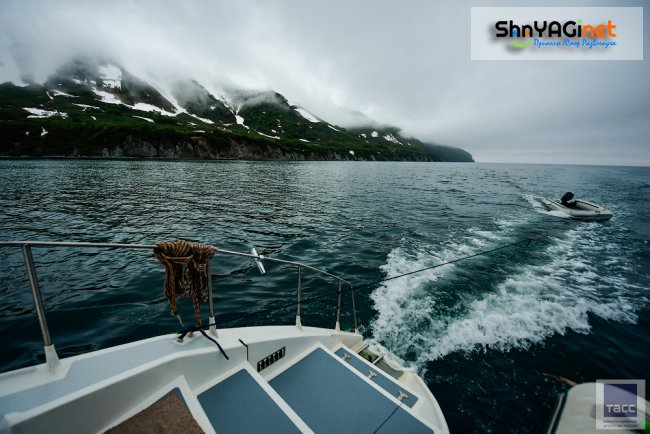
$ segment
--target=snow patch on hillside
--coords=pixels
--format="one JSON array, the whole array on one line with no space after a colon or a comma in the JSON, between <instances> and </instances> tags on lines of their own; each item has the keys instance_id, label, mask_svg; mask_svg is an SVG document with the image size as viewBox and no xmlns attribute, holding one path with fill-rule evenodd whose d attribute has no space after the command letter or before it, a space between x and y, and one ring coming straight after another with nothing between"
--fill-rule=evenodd
<instances>
[{"instance_id":1,"label":"snow patch on hillside","mask_svg":"<svg viewBox=\"0 0 650 434\"><path fill-rule=\"evenodd\" d=\"M96 106L89 105L76 103L72 103L72 104L82 108L82 111L86 111L88 109L93 109L100 110L100 108Z\"/></svg>"},{"instance_id":2,"label":"snow patch on hillside","mask_svg":"<svg viewBox=\"0 0 650 434\"><path fill-rule=\"evenodd\" d=\"M93 86L92 90L96 95L100 97L101 102L112 104L122 104L122 102L112 94L108 92L99 90L94 87Z\"/></svg>"},{"instance_id":3,"label":"snow patch on hillside","mask_svg":"<svg viewBox=\"0 0 650 434\"><path fill-rule=\"evenodd\" d=\"M200 121L207 124L214 124L214 122L212 120L200 117L191 113L187 112L186 112L187 114ZM197 124L193 124L194 126Z\"/></svg>"},{"instance_id":4,"label":"snow patch on hillside","mask_svg":"<svg viewBox=\"0 0 650 434\"><path fill-rule=\"evenodd\" d=\"M66 118L68 114L54 110L55 111L50 111L37 108L22 107L24 110L31 113L27 118L49 118L57 116L64 118Z\"/></svg>"},{"instance_id":5,"label":"snow patch on hillside","mask_svg":"<svg viewBox=\"0 0 650 434\"><path fill-rule=\"evenodd\" d=\"M99 67L99 73L103 83L103 87L108 88L121 89L122 79L122 71L117 67L113 65L105 65Z\"/></svg>"},{"instance_id":6,"label":"snow patch on hillside","mask_svg":"<svg viewBox=\"0 0 650 434\"><path fill-rule=\"evenodd\" d=\"M85 80L87 79L82 80L74 78L71 79L75 84L80 85L85 85L89 84L94 86L95 84L96 86L96 81L94 80Z\"/></svg>"},{"instance_id":7,"label":"snow patch on hillside","mask_svg":"<svg viewBox=\"0 0 650 434\"><path fill-rule=\"evenodd\" d=\"M384 135L383 138L388 141L398 144L402 144L395 136L389 133L389 134Z\"/></svg>"},{"instance_id":8,"label":"snow patch on hillside","mask_svg":"<svg viewBox=\"0 0 650 434\"><path fill-rule=\"evenodd\" d=\"M294 110L298 112L301 116L311 122L315 123L319 123L321 119L319 119L311 113L303 108L299 106L294 106Z\"/></svg>"},{"instance_id":9,"label":"snow patch on hillside","mask_svg":"<svg viewBox=\"0 0 650 434\"><path fill-rule=\"evenodd\" d=\"M235 116L237 124L241 125L247 129L249 129L249 127L245 125L244 120L245 122L244 118L237 114L235 114Z\"/></svg>"},{"instance_id":10,"label":"snow patch on hillside","mask_svg":"<svg viewBox=\"0 0 650 434\"><path fill-rule=\"evenodd\" d=\"M133 117L136 118L138 118L146 121L151 123L155 123L155 121L149 118L134 115Z\"/></svg>"},{"instance_id":11,"label":"snow patch on hillside","mask_svg":"<svg viewBox=\"0 0 650 434\"><path fill-rule=\"evenodd\" d=\"M166 116L170 116L172 117L176 115L175 113L172 113L154 105L146 103L137 103L134 105L129 107L135 110L143 111L148 112L155 112Z\"/></svg>"},{"instance_id":12,"label":"snow patch on hillside","mask_svg":"<svg viewBox=\"0 0 650 434\"><path fill-rule=\"evenodd\" d=\"M281 137L268 135L258 131L255 131L259 134L266 137L274 139L278 139L279 140L280 138Z\"/></svg>"},{"instance_id":13,"label":"snow patch on hillside","mask_svg":"<svg viewBox=\"0 0 650 434\"><path fill-rule=\"evenodd\" d=\"M182 113L187 113L186 108L181 107L177 100L172 96L171 92L166 92L160 87L153 83L149 83L151 87L155 90L166 100L171 103L175 110L175 113L169 114L169 116L176 116ZM211 121L206 123L212 123Z\"/></svg>"},{"instance_id":14,"label":"snow patch on hillside","mask_svg":"<svg viewBox=\"0 0 650 434\"><path fill-rule=\"evenodd\" d=\"M61 96L68 97L77 98L77 96L66 93L62 91L56 89L52 89L52 92L55 97L57 96Z\"/></svg>"},{"instance_id":15,"label":"snow patch on hillside","mask_svg":"<svg viewBox=\"0 0 650 434\"><path fill-rule=\"evenodd\" d=\"M226 96L222 94L217 94L211 93L212 96L223 104L234 114L235 112L235 106L232 100Z\"/></svg>"}]
</instances>

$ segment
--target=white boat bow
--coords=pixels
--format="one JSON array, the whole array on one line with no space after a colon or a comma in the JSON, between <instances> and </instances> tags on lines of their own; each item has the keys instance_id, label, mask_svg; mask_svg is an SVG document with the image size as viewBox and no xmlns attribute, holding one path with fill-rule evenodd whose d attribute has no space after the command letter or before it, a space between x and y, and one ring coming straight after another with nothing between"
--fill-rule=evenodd
<instances>
[{"instance_id":1,"label":"white boat bow","mask_svg":"<svg viewBox=\"0 0 650 434\"><path fill-rule=\"evenodd\" d=\"M47 358L46 363L0 374L0 433L62 433L139 432L145 428L158 432L250 433L261 432L449 433L446 421L437 401L421 378L368 346L356 329L348 332L340 330L340 286L345 280L327 273L340 284L335 329L307 327L300 323L300 279L299 277L296 325L215 329L213 307L210 303L210 328L180 339L177 334L162 335L59 360L49 335L30 247L58 245L64 247L102 246L98 244L3 242L0 246L22 247L43 335ZM227 252L259 260L272 260L259 255ZM283 263L318 271L315 267L279 260ZM146 245L129 246L133 248L151 248ZM210 301L213 288L208 284Z\"/></svg>"}]
</instances>

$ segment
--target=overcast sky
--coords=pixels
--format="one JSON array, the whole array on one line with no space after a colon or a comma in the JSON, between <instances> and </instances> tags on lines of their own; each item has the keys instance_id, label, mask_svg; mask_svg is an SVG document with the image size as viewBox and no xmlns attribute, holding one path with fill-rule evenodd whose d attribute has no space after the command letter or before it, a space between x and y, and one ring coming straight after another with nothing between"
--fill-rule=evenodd
<instances>
[{"instance_id":1,"label":"overcast sky","mask_svg":"<svg viewBox=\"0 0 650 434\"><path fill-rule=\"evenodd\" d=\"M509 162L650 165L650 68L647 61L470 61L470 6L512 6L512 2L331 0L309 1L274 0L134 1L0 0L0 81L17 80L22 72L40 83L56 68L77 54L91 54L114 59L135 75L164 87L175 78L193 78L214 92L230 87L277 91L326 120L346 126L366 116L378 122L395 125L421 140L457 146L469 151L479 162ZM614 2L574 1L570 6L644 6L644 2L624 0ZM530 6L561 6L566 2L539 2ZM645 53L650 42L645 34ZM644 22L649 22L646 6Z\"/></svg>"}]
</instances>

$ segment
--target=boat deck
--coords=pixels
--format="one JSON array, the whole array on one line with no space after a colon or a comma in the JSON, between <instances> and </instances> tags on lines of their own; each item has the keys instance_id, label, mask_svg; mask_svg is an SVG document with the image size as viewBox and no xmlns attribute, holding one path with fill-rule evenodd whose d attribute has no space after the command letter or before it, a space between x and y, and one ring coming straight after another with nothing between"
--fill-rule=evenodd
<instances>
[{"instance_id":1,"label":"boat deck","mask_svg":"<svg viewBox=\"0 0 650 434\"><path fill-rule=\"evenodd\" d=\"M22 251L43 339L45 363L0 374L0 434L44 432L49 434L86 433L167 432L246 433L267 432L296 433L332 432L379 433L399 432L448 434L449 430L439 405L421 378L368 346L358 331L353 285L345 279L306 264L258 255L254 249L249 253L235 252L193 242L191 260L205 268L205 282L193 282L207 289L210 326L207 330L191 328L177 334L168 334L82 354L60 360L51 337L31 251L32 247L58 247L153 249L155 253L176 243L149 244L0 241L0 247L19 247ZM297 268L298 281L295 325L216 329L210 263L202 254L208 251L253 259L263 275L262 259ZM303 327L301 319L302 269L318 273L338 283L335 328ZM353 332L342 331L340 319L343 284L348 285L352 303ZM178 241L184 247L188 242Z\"/></svg>"},{"instance_id":2,"label":"boat deck","mask_svg":"<svg viewBox=\"0 0 650 434\"><path fill-rule=\"evenodd\" d=\"M355 352L363 342L360 335L323 329L278 326L220 330L218 339L229 357L227 361L211 342L199 335L180 344L165 336L137 342L62 360L58 372L53 375L47 372L47 367L30 368L0 375L7 389L0 391L0 433L40 432L124 432L122 428L150 423L152 414L164 413L162 401L175 409L173 413L185 418L189 415L204 432L233 433L249 432L316 433L334 432L377 433L403 432L416 433L448 433L443 416L426 386L416 389L390 377ZM79 408L102 409L99 415L96 411L79 412ZM69 417L74 407L75 418ZM30 377L33 384L24 382Z\"/></svg>"}]
</instances>

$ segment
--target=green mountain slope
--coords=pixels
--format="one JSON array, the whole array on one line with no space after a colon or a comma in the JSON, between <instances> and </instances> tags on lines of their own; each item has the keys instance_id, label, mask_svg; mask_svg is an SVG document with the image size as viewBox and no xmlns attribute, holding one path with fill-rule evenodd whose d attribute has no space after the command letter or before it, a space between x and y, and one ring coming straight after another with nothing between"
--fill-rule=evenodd
<instances>
[{"instance_id":1,"label":"green mountain slope","mask_svg":"<svg viewBox=\"0 0 650 434\"><path fill-rule=\"evenodd\" d=\"M78 59L57 70L43 85L16 86L10 83L0 84L0 156L80 156L103 157L199 158L286 159L451 161L472 161L470 155L454 148L441 148L403 137L393 127L346 129L327 123L298 106L292 105L280 94L273 92L232 92L230 96L214 95L196 81L177 82L168 96L118 66Z\"/></svg>"}]
</instances>

